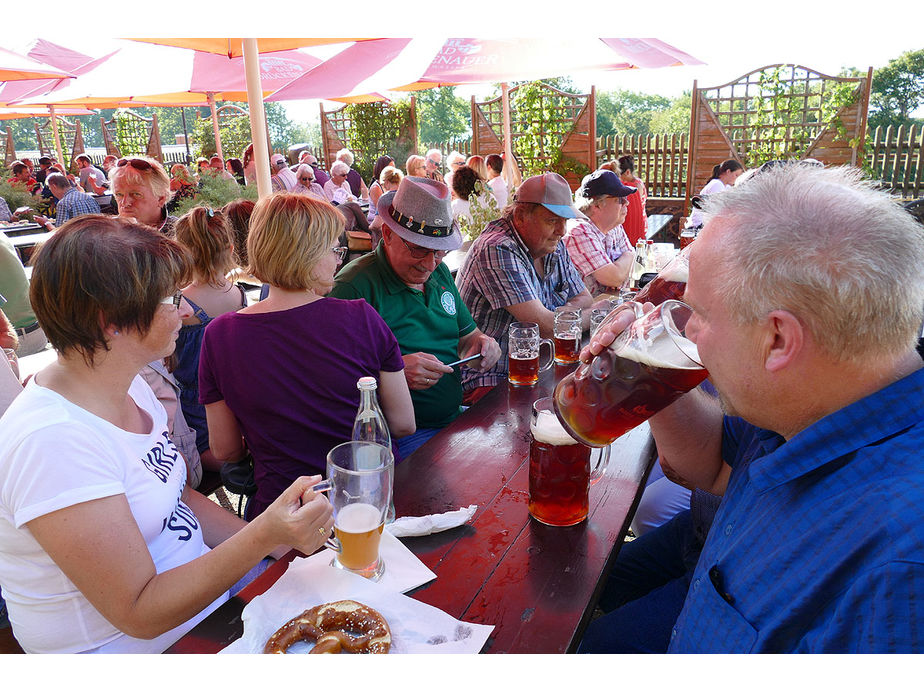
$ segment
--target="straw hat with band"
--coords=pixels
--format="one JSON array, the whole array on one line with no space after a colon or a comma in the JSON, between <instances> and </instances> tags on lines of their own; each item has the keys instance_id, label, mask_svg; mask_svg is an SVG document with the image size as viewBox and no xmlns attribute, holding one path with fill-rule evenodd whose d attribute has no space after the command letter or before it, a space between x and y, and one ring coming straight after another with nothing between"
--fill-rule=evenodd
<instances>
[{"instance_id":1,"label":"straw hat with band","mask_svg":"<svg viewBox=\"0 0 924 693\"><path fill-rule=\"evenodd\" d=\"M390 191L380 197L377 206L378 212L385 225L404 240L428 249L446 251L458 249L463 243L458 224L453 220L449 188L445 183L422 177L406 176L401 181L397 191Z\"/></svg>"}]
</instances>

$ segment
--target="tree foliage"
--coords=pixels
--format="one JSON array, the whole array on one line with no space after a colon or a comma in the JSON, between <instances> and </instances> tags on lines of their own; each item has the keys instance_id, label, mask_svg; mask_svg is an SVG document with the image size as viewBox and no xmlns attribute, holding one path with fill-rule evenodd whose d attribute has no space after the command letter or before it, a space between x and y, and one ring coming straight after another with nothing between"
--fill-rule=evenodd
<instances>
[{"instance_id":1,"label":"tree foliage","mask_svg":"<svg viewBox=\"0 0 924 693\"><path fill-rule=\"evenodd\" d=\"M672 101L667 97L636 92L621 89L609 92L598 92L596 97L597 125L597 136L604 136L612 134L629 135L644 135L653 131L652 122L655 116L672 106ZM689 112L687 112L686 128L689 124Z\"/></svg>"},{"instance_id":2,"label":"tree foliage","mask_svg":"<svg viewBox=\"0 0 924 693\"><path fill-rule=\"evenodd\" d=\"M924 104L924 49L913 51L908 51L893 59L885 66L874 71L870 102L870 113L868 121L870 128L892 125L896 127L923 121L911 117L912 113Z\"/></svg>"},{"instance_id":3,"label":"tree foliage","mask_svg":"<svg viewBox=\"0 0 924 693\"><path fill-rule=\"evenodd\" d=\"M455 95L455 87L439 87L419 92L416 97L416 103L418 118L419 138L422 143L435 143L471 134L470 111L470 104L464 99Z\"/></svg>"},{"instance_id":4,"label":"tree foliage","mask_svg":"<svg viewBox=\"0 0 924 693\"><path fill-rule=\"evenodd\" d=\"M346 113L349 117L347 140L354 157L354 167L362 176L364 180L371 180L375 161L380 155L389 155L400 167L417 145L409 138L411 119L410 100L392 102L377 102L352 104L346 107Z\"/></svg>"}]
</instances>

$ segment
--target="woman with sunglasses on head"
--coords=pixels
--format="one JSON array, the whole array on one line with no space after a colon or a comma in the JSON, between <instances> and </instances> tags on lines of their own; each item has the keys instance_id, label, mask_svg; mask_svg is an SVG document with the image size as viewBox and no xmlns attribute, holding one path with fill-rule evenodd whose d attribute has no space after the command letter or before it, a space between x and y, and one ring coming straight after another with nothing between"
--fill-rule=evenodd
<instances>
[{"instance_id":1,"label":"woman with sunglasses on head","mask_svg":"<svg viewBox=\"0 0 924 693\"><path fill-rule=\"evenodd\" d=\"M248 304L244 289L228 280L227 276L237 265L234 249L233 231L221 211L214 211L205 207L195 207L177 221L175 227L176 240L189 251L192 261L192 280L181 292L192 313L184 316L176 344L176 350L168 365L180 387L180 402L186 422L196 431L196 444L203 467L217 471L222 466L209 449L208 429L204 407L199 403L198 392L199 355L205 327L218 315L239 310Z\"/></svg>"},{"instance_id":2,"label":"woman with sunglasses on head","mask_svg":"<svg viewBox=\"0 0 924 693\"><path fill-rule=\"evenodd\" d=\"M346 249L336 246L343 222L337 210L327 202L292 193L278 193L259 200L252 215L248 240L249 272L270 286L268 297L241 310L214 318L205 331L200 362L200 401L205 405L211 450L219 460L236 461L252 453L257 491L248 503L245 518L258 517L294 479L303 474L324 473L327 451L350 438L359 402L358 379L370 375L378 380L378 397L394 439L415 431L414 415L400 350L393 334L377 312L364 301L326 298Z\"/></svg>"},{"instance_id":3,"label":"woman with sunglasses on head","mask_svg":"<svg viewBox=\"0 0 924 693\"><path fill-rule=\"evenodd\" d=\"M26 652L161 652L229 597L229 592L269 555L282 556L291 546L309 554L321 546L332 526L330 503L310 490L320 476L300 478L257 520L249 524L186 486L186 467L166 432L166 412L138 373L145 364L170 354L187 307L178 293L190 273L187 253L178 243L153 230L118 217L85 214L60 227L36 254L31 287L31 302L58 356L57 360L35 375L8 409L0 424L0 579L15 637Z\"/></svg>"},{"instance_id":4,"label":"woman with sunglasses on head","mask_svg":"<svg viewBox=\"0 0 924 693\"><path fill-rule=\"evenodd\" d=\"M159 230L166 235L172 235L176 217L169 215L166 206L173 196L170 178L160 163L150 157L120 158L110 173L110 185L119 210L119 216L132 219Z\"/></svg>"}]
</instances>

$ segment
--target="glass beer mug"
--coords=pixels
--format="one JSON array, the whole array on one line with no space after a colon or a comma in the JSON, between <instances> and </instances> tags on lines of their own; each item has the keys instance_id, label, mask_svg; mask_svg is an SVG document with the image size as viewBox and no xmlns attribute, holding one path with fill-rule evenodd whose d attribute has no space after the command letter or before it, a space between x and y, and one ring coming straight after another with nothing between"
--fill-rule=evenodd
<instances>
[{"instance_id":1,"label":"glass beer mug","mask_svg":"<svg viewBox=\"0 0 924 693\"><path fill-rule=\"evenodd\" d=\"M581 309L563 306L555 309L554 316L554 362L560 364L569 364L576 363L579 359L581 336L582 336Z\"/></svg>"},{"instance_id":2,"label":"glass beer mug","mask_svg":"<svg viewBox=\"0 0 924 693\"><path fill-rule=\"evenodd\" d=\"M529 467L529 502L528 509L531 516L545 524L556 526L568 526L576 524L586 519L589 509L589 486L601 478L608 464L610 448L606 447L596 451L572 438L563 428L555 414L551 397L545 397L534 402L532 410ZM596 464L591 468L591 456L596 452L598 458Z\"/></svg>"},{"instance_id":3,"label":"glass beer mug","mask_svg":"<svg viewBox=\"0 0 924 693\"><path fill-rule=\"evenodd\" d=\"M508 336L508 382L514 386L528 386L536 384L539 378L539 373L548 369L552 366L554 355L554 345L550 339L540 339L539 327L537 323L525 322L515 322L510 325ZM548 362L540 366L540 352L542 345L547 345L551 351Z\"/></svg>"},{"instance_id":4,"label":"glass beer mug","mask_svg":"<svg viewBox=\"0 0 924 693\"><path fill-rule=\"evenodd\" d=\"M695 344L686 337L684 331L692 311L685 303L669 299L647 314L642 314L642 306L637 303L626 303L607 317L603 324L609 324L621 310L632 309L637 319L588 364L582 364L558 383L553 396L555 410L566 431L575 439L593 447L607 445L667 406L703 381L709 375L700 361Z\"/></svg>"},{"instance_id":5,"label":"glass beer mug","mask_svg":"<svg viewBox=\"0 0 924 693\"><path fill-rule=\"evenodd\" d=\"M688 251L681 251L649 282L639 290L634 300L641 304L648 302L658 306L666 300L681 300L685 291L689 270Z\"/></svg>"},{"instance_id":6,"label":"glass beer mug","mask_svg":"<svg viewBox=\"0 0 924 693\"><path fill-rule=\"evenodd\" d=\"M380 444L363 441L352 441L335 446L327 455L327 479L312 488L316 491L328 491L334 517L334 534L325 545L337 553L331 565L376 581L384 574L385 564L379 553L379 546L389 507L391 502L394 466L392 452ZM368 464L372 456L377 456L379 465Z\"/></svg>"}]
</instances>

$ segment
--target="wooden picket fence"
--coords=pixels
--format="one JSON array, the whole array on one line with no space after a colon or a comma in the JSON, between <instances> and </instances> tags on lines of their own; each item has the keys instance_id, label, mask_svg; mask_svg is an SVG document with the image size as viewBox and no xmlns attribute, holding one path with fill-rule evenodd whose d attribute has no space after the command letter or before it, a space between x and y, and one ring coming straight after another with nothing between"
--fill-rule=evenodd
<instances>
[{"instance_id":1,"label":"wooden picket fence","mask_svg":"<svg viewBox=\"0 0 924 693\"><path fill-rule=\"evenodd\" d=\"M884 130L879 126L868 136L866 144L866 162L874 177L886 188L905 199L916 199L922 197L922 177L924 177L924 127L912 125L908 127L902 126L896 129L890 126Z\"/></svg>"},{"instance_id":2,"label":"wooden picket fence","mask_svg":"<svg viewBox=\"0 0 924 693\"><path fill-rule=\"evenodd\" d=\"M645 182L650 197L683 197L686 184L686 171L689 140L687 133L673 133L641 136L621 135L609 135L597 139L597 162L601 164L624 155L633 155L636 175Z\"/></svg>"}]
</instances>

